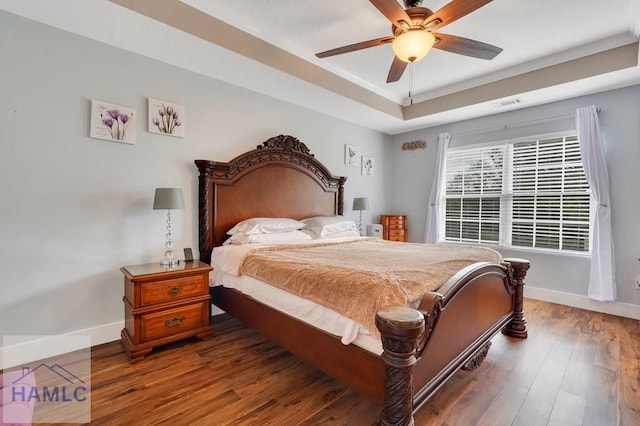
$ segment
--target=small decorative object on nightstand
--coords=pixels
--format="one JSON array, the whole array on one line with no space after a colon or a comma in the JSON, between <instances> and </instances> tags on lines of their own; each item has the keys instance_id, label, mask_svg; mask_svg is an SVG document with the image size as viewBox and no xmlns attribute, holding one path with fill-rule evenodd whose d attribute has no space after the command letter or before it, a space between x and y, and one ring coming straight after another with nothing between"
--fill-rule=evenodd
<instances>
[{"instance_id":1,"label":"small decorative object on nightstand","mask_svg":"<svg viewBox=\"0 0 640 426\"><path fill-rule=\"evenodd\" d=\"M166 245L165 258L160 263L163 265L173 266L178 264L179 260L174 258L172 226L171 210L178 209L184 209L184 203L182 191L180 188L157 188L155 194L153 209L156 210L167 210Z\"/></svg>"},{"instance_id":2,"label":"small decorative object on nightstand","mask_svg":"<svg viewBox=\"0 0 640 426\"><path fill-rule=\"evenodd\" d=\"M381 215L380 221L383 227L383 239L393 241L407 242L408 233L407 226L407 215Z\"/></svg>"},{"instance_id":3,"label":"small decorative object on nightstand","mask_svg":"<svg viewBox=\"0 0 640 426\"><path fill-rule=\"evenodd\" d=\"M124 274L124 289L125 327L121 332L122 343L126 353L133 362L141 360L156 346L195 336L201 339L211 338L213 332L210 322L209 272L214 269L201 261L182 262L179 266L163 266L155 263L127 266L120 269Z\"/></svg>"},{"instance_id":4,"label":"small decorative object on nightstand","mask_svg":"<svg viewBox=\"0 0 640 426\"><path fill-rule=\"evenodd\" d=\"M380 238L384 237L383 236L383 226L380 224L368 224L366 227L367 231L365 235Z\"/></svg>"}]
</instances>

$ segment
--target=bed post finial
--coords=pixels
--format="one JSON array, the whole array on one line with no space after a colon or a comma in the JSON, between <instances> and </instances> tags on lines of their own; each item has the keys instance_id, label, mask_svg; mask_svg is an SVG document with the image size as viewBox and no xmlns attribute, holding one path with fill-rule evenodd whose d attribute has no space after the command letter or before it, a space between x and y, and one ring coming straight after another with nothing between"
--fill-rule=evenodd
<instances>
[{"instance_id":1,"label":"bed post finial","mask_svg":"<svg viewBox=\"0 0 640 426\"><path fill-rule=\"evenodd\" d=\"M410 426L414 424L413 413L413 378L412 369L416 362L416 353L418 340L424 331L425 322L424 317L419 311L405 307L387 307L378 311L376 315L376 325L382 336L383 351L382 358L386 365L384 406L380 418L379 424L383 426Z\"/></svg>"},{"instance_id":2,"label":"bed post finial","mask_svg":"<svg viewBox=\"0 0 640 426\"><path fill-rule=\"evenodd\" d=\"M514 315L510 322L502 329L502 333L509 336L519 338L526 338L528 335L526 327L526 320L523 311L523 307L524 279L530 266L530 262L526 259L514 258L506 258L505 261L509 263L509 272L512 277L513 295L513 307Z\"/></svg>"}]
</instances>

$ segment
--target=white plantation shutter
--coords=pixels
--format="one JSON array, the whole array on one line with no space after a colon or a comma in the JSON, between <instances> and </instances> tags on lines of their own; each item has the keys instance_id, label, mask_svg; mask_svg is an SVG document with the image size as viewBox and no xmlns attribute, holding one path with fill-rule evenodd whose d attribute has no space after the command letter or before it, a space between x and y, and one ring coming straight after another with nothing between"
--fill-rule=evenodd
<instances>
[{"instance_id":1,"label":"white plantation shutter","mask_svg":"<svg viewBox=\"0 0 640 426\"><path fill-rule=\"evenodd\" d=\"M472 243L486 243L557 251L590 252L590 223L591 195L582 164L579 142L575 134L544 138L534 138L480 147L474 147L449 151L447 156L444 211L445 222L442 228L442 240Z\"/></svg>"},{"instance_id":2,"label":"white plantation shutter","mask_svg":"<svg viewBox=\"0 0 640 426\"><path fill-rule=\"evenodd\" d=\"M472 242L479 243L483 242L497 244L499 240L500 218L500 199L502 191L502 186L504 147L494 147L461 150L452 152L447 155L445 202L445 239L449 241Z\"/></svg>"},{"instance_id":3,"label":"white plantation shutter","mask_svg":"<svg viewBox=\"0 0 640 426\"><path fill-rule=\"evenodd\" d=\"M589 247L590 193L582 165L578 140L574 136L513 143L512 220L511 245L550 249L587 252Z\"/></svg>"}]
</instances>

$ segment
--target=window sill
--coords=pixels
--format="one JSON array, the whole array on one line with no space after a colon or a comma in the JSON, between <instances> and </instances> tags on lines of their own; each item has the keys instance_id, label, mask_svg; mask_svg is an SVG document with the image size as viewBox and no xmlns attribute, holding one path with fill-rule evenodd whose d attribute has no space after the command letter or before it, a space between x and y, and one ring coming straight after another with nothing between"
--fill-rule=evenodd
<instances>
[{"instance_id":1,"label":"window sill","mask_svg":"<svg viewBox=\"0 0 640 426\"><path fill-rule=\"evenodd\" d=\"M560 251L544 249L522 247L491 244L480 244L468 242L469 243L441 240L440 243L447 244L452 244L469 245L490 248L500 252L504 250L506 251L518 253L531 253L555 256L562 256L576 258L591 259L591 252L580 252Z\"/></svg>"},{"instance_id":2,"label":"window sill","mask_svg":"<svg viewBox=\"0 0 640 426\"><path fill-rule=\"evenodd\" d=\"M558 256L577 258L590 259L591 257L591 252L580 252L560 251L543 249L529 248L509 246L504 246L500 245L498 246L487 246L493 248L498 251L503 250L507 250L511 252L524 253L532 253L545 255Z\"/></svg>"}]
</instances>

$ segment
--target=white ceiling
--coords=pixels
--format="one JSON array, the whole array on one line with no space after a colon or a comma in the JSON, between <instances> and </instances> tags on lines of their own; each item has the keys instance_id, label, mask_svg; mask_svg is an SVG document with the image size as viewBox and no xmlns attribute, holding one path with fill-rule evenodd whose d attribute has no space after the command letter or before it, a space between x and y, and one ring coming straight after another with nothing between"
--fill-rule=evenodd
<instances>
[{"instance_id":1,"label":"white ceiling","mask_svg":"<svg viewBox=\"0 0 640 426\"><path fill-rule=\"evenodd\" d=\"M218 0L73 0L0 0L0 8L36 20L158 59L368 127L391 134L514 109L640 83L637 42L640 31L640 0L495 0L438 31L465 37L502 47L504 51L490 62L434 49L422 60L407 69L399 82L388 84L384 82L393 57L390 44L323 59L316 58L314 53L391 34L390 22L367 0L279 0L257 1ZM435 11L447 4L448 0L425 0L423 6ZM158 38L167 41L169 54L157 52ZM517 105L498 107L496 102L520 99ZM412 85L413 105L409 105L408 92Z\"/></svg>"},{"instance_id":2,"label":"white ceiling","mask_svg":"<svg viewBox=\"0 0 640 426\"><path fill-rule=\"evenodd\" d=\"M429 98L448 92L442 88L469 86L466 82L512 67L587 44L592 45L589 53L595 53L599 47L594 45L600 40L631 32L637 20L637 10L631 13L638 0L495 0L439 31L475 39L502 47L505 51L492 61L476 59L434 49L425 59L415 64L413 83L414 90L420 98ZM408 71L398 83L385 84L386 76L393 57L391 46L387 45L324 59L315 58L315 53L348 44L391 35L390 22L367 0L323 0L319 1L303 0L240 1L236 0L181 0L181 1L275 45L357 83L396 102L407 102L410 77ZM448 0L424 0L423 6L435 11L448 4Z\"/></svg>"}]
</instances>

